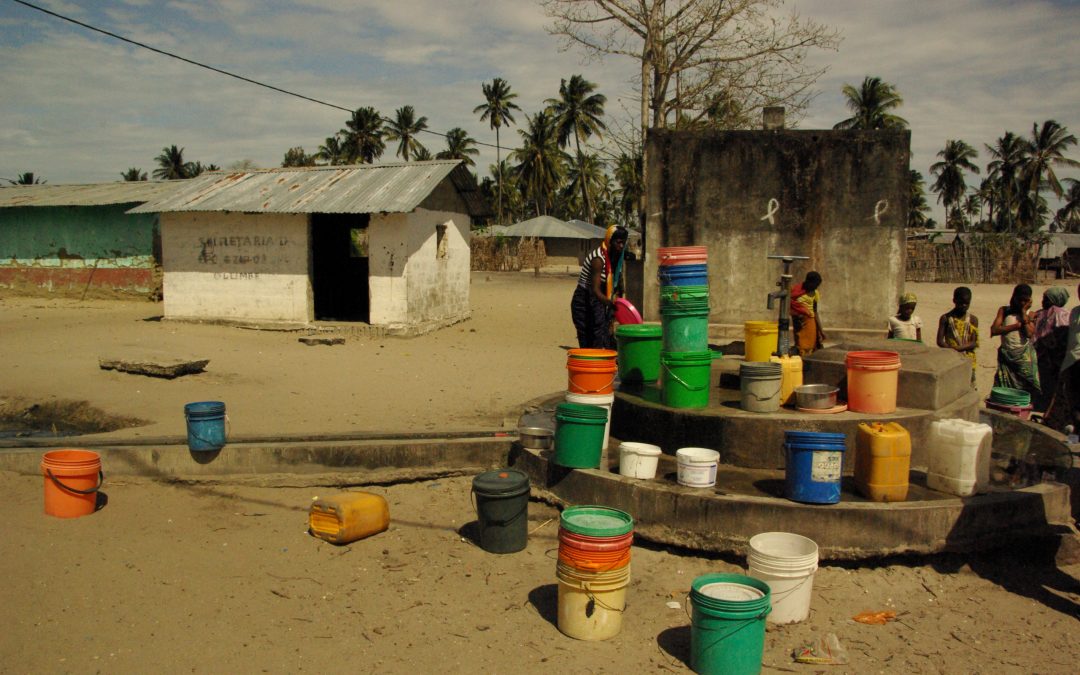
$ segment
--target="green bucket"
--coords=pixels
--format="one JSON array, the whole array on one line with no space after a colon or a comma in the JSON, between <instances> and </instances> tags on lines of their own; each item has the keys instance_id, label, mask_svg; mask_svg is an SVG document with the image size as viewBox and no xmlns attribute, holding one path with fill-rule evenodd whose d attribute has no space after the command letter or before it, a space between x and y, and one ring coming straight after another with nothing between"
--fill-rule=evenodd
<instances>
[{"instance_id":1,"label":"green bucket","mask_svg":"<svg viewBox=\"0 0 1080 675\"><path fill-rule=\"evenodd\" d=\"M655 324L628 324L617 326L615 333L618 349L618 374L623 383L654 382L659 378L659 359L662 342L662 326Z\"/></svg>"},{"instance_id":2,"label":"green bucket","mask_svg":"<svg viewBox=\"0 0 1080 675\"><path fill-rule=\"evenodd\" d=\"M678 306L682 303L688 302L701 301L703 298L706 302L709 297L709 286L660 286L660 298L661 306L669 305Z\"/></svg>"},{"instance_id":3,"label":"green bucket","mask_svg":"<svg viewBox=\"0 0 1080 675\"><path fill-rule=\"evenodd\" d=\"M995 403L1009 406L1020 407L1024 407L1031 404L1031 398L1030 393L1024 390L1006 387L992 387L989 400Z\"/></svg>"},{"instance_id":4,"label":"green bucket","mask_svg":"<svg viewBox=\"0 0 1080 675\"><path fill-rule=\"evenodd\" d=\"M661 367L662 403L673 408L702 408L707 407L709 400L711 372L711 363L714 357L713 352L705 350L689 352L661 352L660 359Z\"/></svg>"},{"instance_id":5,"label":"green bucket","mask_svg":"<svg viewBox=\"0 0 1080 675\"><path fill-rule=\"evenodd\" d=\"M560 527L568 532L591 537L606 538L620 537L633 531L633 517L628 513L611 507L583 505L566 507L560 515Z\"/></svg>"},{"instance_id":6,"label":"green bucket","mask_svg":"<svg viewBox=\"0 0 1080 675\"><path fill-rule=\"evenodd\" d=\"M707 302L681 307L661 306L661 318L663 337L662 343L663 351L670 352L700 352L708 349L709 308Z\"/></svg>"},{"instance_id":7,"label":"green bucket","mask_svg":"<svg viewBox=\"0 0 1080 675\"><path fill-rule=\"evenodd\" d=\"M760 673L766 632L766 617L771 610L770 588L765 582L744 575L715 573L701 576L693 581L690 594L691 608L691 643L690 666L694 672L703 675L747 675Z\"/></svg>"},{"instance_id":8,"label":"green bucket","mask_svg":"<svg viewBox=\"0 0 1080 675\"><path fill-rule=\"evenodd\" d=\"M558 465L570 468L599 468L601 459L605 429L607 422L607 411L604 407L584 404L568 403L561 403L556 406L553 462Z\"/></svg>"}]
</instances>

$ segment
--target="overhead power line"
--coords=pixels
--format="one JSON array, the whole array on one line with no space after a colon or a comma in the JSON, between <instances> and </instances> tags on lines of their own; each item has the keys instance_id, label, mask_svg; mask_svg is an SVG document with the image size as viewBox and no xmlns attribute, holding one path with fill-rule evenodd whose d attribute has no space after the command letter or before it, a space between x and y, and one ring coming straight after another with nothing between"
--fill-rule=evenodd
<instances>
[{"instance_id":1,"label":"overhead power line","mask_svg":"<svg viewBox=\"0 0 1080 675\"><path fill-rule=\"evenodd\" d=\"M153 52L248 83L311 102L344 111L351 114L354 110L249 78L160 49L152 46L94 26L67 16L57 13L24 0L13 0L14 2L43 13L90 30ZM422 133L427 133L446 138L447 134L422 128ZM493 148L498 146L488 143L474 140L475 144ZM380 117L384 122L390 123L394 122L386 117Z\"/></svg>"}]
</instances>

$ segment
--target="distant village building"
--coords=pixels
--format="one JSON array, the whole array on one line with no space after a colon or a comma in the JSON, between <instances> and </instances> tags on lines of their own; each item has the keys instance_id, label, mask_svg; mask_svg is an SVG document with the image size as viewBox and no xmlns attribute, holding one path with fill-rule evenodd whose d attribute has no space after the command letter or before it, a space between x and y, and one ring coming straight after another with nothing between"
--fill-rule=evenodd
<instances>
[{"instance_id":1,"label":"distant village building","mask_svg":"<svg viewBox=\"0 0 1080 675\"><path fill-rule=\"evenodd\" d=\"M129 296L155 295L159 289L160 239L157 213L126 214L131 207L172 194L187 181L149 181L72 185L40 184L0 188L0 286L27 295L50 295L74 297Z\"/></svg>"},{"instance_id":2,"label":"distant village building","mask_svg":"<svg viewBox=\"0 0 1080 675\"><path fill-rule=\"evenodd\" d=\"M470 219L486 211L471 175L457 159L372 165L296 168L205 174L174 194L131 209L132 214L160 213L165 318L255 323L306 324L314 320L361 322L414 333L463 320L469 316L470 250Z\"/></svg>"}]
</instances>

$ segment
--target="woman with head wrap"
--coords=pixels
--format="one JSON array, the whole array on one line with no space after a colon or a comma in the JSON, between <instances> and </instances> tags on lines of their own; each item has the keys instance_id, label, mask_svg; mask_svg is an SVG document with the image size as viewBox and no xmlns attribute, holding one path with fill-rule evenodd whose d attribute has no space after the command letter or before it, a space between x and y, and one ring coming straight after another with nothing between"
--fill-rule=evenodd
<instances>
[{"instance_id":1,"label":"woman with head wrap","mask_svg":"<svg viewBox=\"0 0 1080 675\"><path fill-rule=\"evenodd\" d=\"M1000 307L991 328L991 336L1000 336L1001 342L998 351L998 364L993 386L1027 390L1035 400L1041 392L1037 358L1031 341L1034 334L1034 326L1029 310L1032 300L1032 288L1025 283L1015 286L1008 305Z\"/></svg>"},{"instance_id":2,"label":"woman with head wrap","mask_svg":"<svg viewBox=\"0 0 1080 675\"><path fill-rule=\"evenodd\" d=\"M607 229L603 243L585 257L571 303L572 319L576 329L580 348L616 349L616 344L612 329L614 314L614 300L622 291L621 284L623 258L629 231L622 227L612 226Z\"/></svg>"},{"instance_id":3,"label":"woman with head wrap","mask_svg":"<svg viewBox=\"0 0 1080 675\"><path fill-rule=\"evenodd\" d=\"M1041 309L1034 313L1034 334L1032 340L1036 353L1042 394L1034 401L1034 409L1038 411L1046 410L1057 387L1058 373L1065 355L1066 341L1069 324L1069 312L1065 307L1069 299L1068 289L1060 286L1055 286L1048 289L1043 295Z\"/></svg>"},{"instance_id":4,"label":"woman with head wrap","mask_svg":"<svg viewBox=\"0 0 1080 675\"><path fill-rule=\"evenodd\" d=\"M1074 307L1070 314L1067 333L1064 346L1064 356L1058 372L1058 383L1052 400L1044 417L1044 424L1059 431L1064 431L1066 426L1072 425L1074 429L1080 429L1080 307ZM1080 287L1078 287L1078 297L1080 297Z\"/></svg>"}]
</instances>

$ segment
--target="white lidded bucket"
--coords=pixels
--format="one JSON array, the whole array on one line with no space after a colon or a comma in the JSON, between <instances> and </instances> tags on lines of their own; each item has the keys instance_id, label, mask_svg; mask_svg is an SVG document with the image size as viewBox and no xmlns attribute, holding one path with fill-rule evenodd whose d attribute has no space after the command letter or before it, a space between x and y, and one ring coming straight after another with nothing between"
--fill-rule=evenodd
<instances>
[{"instance_id":1,"label":"white lidded bucket","mask_svg":"<svg viewBox=\"0 0 1080 675\"><path fill-rule=\"evenodd\" d=\"M611 416L612 409L615 397L614 393L604 394L584 394L567 391L565 398L565 402L599 406L605 408L607 412L607 417L602 444L602 449L606 451L610 436Z\"/></svg>"},{"instance_id":2,"label":"white lidded bucket","mask_svg":"<svg viewBox=\"0 0 1080 675\"><path fill-rule=\"evenodd\" d=\"M770 588L772 609L766 620L771 623L784 624L804 621L809 615L814 575L817 569L819 557L817 544L813 540L793 533L777 532L767 532L755 535L750 539L747 559L750 576L768 584Z\"/></svg>"},{"instance_id":3,"label":"white lidded bucket","mask_svg":"<svg viewBox=\"0 0 1080 675\"><path fill-rule=\"evenodd\" d=\"M717 451L705 448L689 447L676 450L677 466L677 479L679 484L690 487L711 487L715 485L717 472L717 467L720 455Z\"/></svg>"},{"instance_id":4,"label":"white lidded bucket","mask_svg":"<svg viewBox=\"0 0 1080 675\"><path fill-rule=\"evenodd\" d=\"M640 479L651 479L655 477L660 456L662 452L660 447L652 444L636 442L621 442L620 447L619 472L621 476Z\"/></svg>"}]
</instances>

